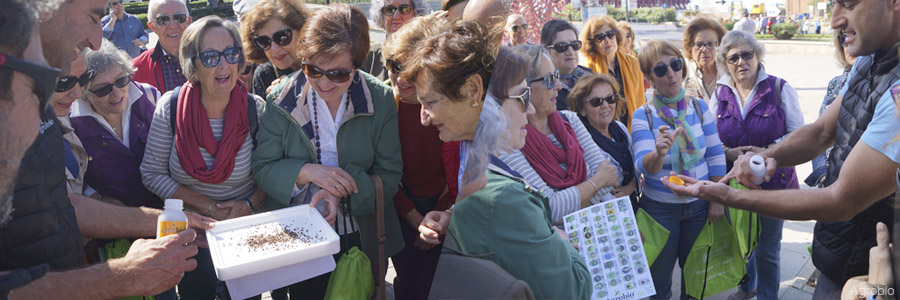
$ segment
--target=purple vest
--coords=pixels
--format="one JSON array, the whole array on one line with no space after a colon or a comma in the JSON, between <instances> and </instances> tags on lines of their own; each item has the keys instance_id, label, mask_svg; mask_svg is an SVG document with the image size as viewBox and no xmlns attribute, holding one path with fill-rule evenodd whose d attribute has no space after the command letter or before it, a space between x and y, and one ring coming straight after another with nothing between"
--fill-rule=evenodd
<instances>
[{"instance_id":1,"label":"purple vest","mask_svg":"<svg viewBox=\"0 0 900 300\"><path fill-rule=\"evenodd\" d=\"M717 88L716 95L718 106L716 114L719 137L724 146L732 148L750 145L764 148L786 134L785 112L779 105L781 99L776 90L776 82L782 79L770 75L767 79L757 84L757 92L752 100L744 103L749 106L746 119L743 118L734 93L728 86L722 85ZM794 189L799 187L794 167L778 168L772 180L760 186L766 190L780 189Z\"/></svg>"},{"instance_id":2,"label":"purple vest","mask_svg":"<svg viewBox=\"0 0 900 300\"><path fill-rule=\"evenodd\" d=\"M126 147L94 118L89 116L83 116L70 118L76 134L83 144L89 161L85 176L85 183L95 189L102 195L117 198L130 207L143 206L158 208L163 208L162 200L143 186L140 167L143 158L149 131L155 108L144 93L139 99L132 104L129 122L129 139L130 147ZM134 84L129 88L134 89L139 87Z\"/></svg>"}]
</instances>

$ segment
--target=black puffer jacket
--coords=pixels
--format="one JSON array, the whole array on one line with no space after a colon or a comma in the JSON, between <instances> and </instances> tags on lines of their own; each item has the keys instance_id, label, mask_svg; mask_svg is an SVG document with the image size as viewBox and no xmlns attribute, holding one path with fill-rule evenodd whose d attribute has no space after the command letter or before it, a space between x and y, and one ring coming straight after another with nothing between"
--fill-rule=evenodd
<instances>
[{"instance_id":1,"label":"black puffer jacket","mask_svg":"<svg viewBox=\"0 0 900 300\"><path fill-rule=\"evenodd\" d=\"M41 264L49 264L51 270L63 270L81 267L84 262L81 234L77 225L75 211L67 195L64 150L61 127L51 108L41 113L41 129L35 142L25 153L17 176L11 221L0 229L0 270L9 270L25 268Z\"/></svg>"}]
</instances>

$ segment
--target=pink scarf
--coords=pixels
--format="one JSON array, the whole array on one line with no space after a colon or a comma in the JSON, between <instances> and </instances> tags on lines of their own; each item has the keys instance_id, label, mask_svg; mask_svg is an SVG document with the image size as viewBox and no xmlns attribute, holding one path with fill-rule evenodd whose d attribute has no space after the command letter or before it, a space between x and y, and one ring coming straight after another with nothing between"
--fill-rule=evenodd
<instances>
[{"instance_id":1,"label":"pink scarf","mask_svg":"<svg viewBox=\"0 0 900 300\"><path fill-rule=\"evenodd\" d=\"M585 181L587 169L584 157L584 152L570 124L564 121L557 111L548 116L548 122L552 132L564 149L558 147L544 134L529 124L526 128L527 132L525 145L521 150L527 160L543 180L551 187L557 189L565 189ZM560 164L567 164L568 170L563 169Z\"/></svg>"}]
</instances>

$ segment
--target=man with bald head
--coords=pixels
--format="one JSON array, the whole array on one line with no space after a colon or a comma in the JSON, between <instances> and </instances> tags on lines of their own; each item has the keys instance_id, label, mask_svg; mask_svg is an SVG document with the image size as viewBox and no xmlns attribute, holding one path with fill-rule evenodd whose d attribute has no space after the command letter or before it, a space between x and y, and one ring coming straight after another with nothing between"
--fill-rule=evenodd
<instances>
[{"instance_id":1,"label":"man with bald head","mask_svg":"<svg viewBox=\"0 0 900 300\"><path fill-rule=\"evenodd\" d=\"M529 31L528 28L529 26L523 16L519 14L510 14L507 20L505 30L510 41L507 46L511 47L515 46L528 44L528 35Z\"/></svg>"},{"instance_id":2,"label":"man with bald head","mask_svg":"<svg viewBox=\"0 0 900 300\"><path fill-rule=\"evenodd\" d=\"M453 21L461 19L463 15L463 12L469 0L442 0L441 10L446 11L448 20Z\"/></svg>"},{"instance_id":3,"label":"man with bald head","mask_svg":"<svg viewBox=\"0 0 900 300\"><path fill-rule=\"evenodd\" d=\"M136 70L132 78L136 81L149 84L155 87L162 93L169 91L183 84L186 80L183 74L178 57L178 51L182 34L192 21L185 3L180 0L150 0L148 7L148 27L155 32L158 37L158 42L155 47L144 52L133 60L133 64Z\"/></svg>"},{"instance_id":4,"label":"man with bald head","mask_svg":"<svg viewBox=\"0 0 900 300\"><path fill-rule=\"evenodd\" d=\"M463 19L477 21L486 25L493 26L503 21L503 20L507 15L509 11L509 4L502 0L469 0L463 12Z\"/></svg>"}]
</instances>

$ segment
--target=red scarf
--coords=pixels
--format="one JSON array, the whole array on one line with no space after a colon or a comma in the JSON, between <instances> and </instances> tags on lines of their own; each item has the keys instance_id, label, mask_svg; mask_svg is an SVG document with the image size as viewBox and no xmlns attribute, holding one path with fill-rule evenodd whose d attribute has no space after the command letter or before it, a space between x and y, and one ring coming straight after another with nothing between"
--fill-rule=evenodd
<instances>
[{"instance_id":1,"label":"red scarf","mask_svg":"<svg viewBox=\"0 0 900 300\"><path fill-rule=\"evenodd\" d=\"M175 143L176 151L182 167L186 173L202 182L212 184L220 184L230 177L235 166L235 159L249 132L249 123L247 107L248 94L242 83L237 83L231 92L230 101L225 110L222 140L216 141L213 134L206 109L201 102L200 89L189 82L182 87L178 96L175 135ZM215 158L212 168L208 169L200 151L200 147L204 148Z\"/></svg>"},{"instance_id":2,"label":"red scarf","mask_svg":"<svg viewBox=\"0 0 900 300\"><path fill-rule=\"evenodd\" d=\"M525 146L521 150L528 162L545 182L551 187L557 189L565 189L585 181L587 169L584 157L584 152L570 124L564 121L558 112L548 115L548 122L552 132L564 149L558 147L545 135L537 129L530 125L526 125L527 134ZM560 165L564 163L568 166L568 170L563 169Z\"/></svg>"}]
</instances>

